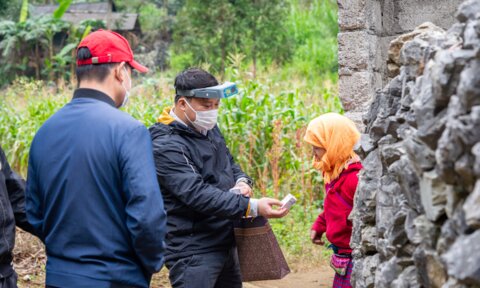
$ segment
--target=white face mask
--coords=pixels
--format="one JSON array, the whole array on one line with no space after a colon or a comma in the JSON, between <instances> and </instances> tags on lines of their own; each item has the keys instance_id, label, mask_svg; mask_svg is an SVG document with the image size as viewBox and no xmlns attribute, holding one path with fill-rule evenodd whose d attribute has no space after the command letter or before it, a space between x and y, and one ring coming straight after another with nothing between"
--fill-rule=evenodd
<instances>
[{"instance_id":1,"label":"white face mask","mask_svg":"<svg viewBox=\"0 0 480 288\"><path fill-rule=\"evenodd\" d=\"M130 91L127 90L124 84L124 82L122 82L122 86L125 90L125 95L122 103L119 108L125 107L127 105L130 95ZM126 78L128 78L129 84L130 88L131 86L131 79L128 75L128 73L125 67L124 66L125 75L126 73Z\"/></svg>"},{"instance_id":2,"label":"white face mask","mask_svg":"<svg viewBox=\"0 0 480 288\"><path fill-rule=\"evenodd\" d=\"M191 121L186 113L185 114L185 115L187 119L195 128L201 132L207 131L212 129L216 126L217 122L218 114L218 109L211 110L205 111L195 111L186 99L185 101L190 108L190 109L194 111L196 115L195 121Z\"/></svg>"}]
</instances>

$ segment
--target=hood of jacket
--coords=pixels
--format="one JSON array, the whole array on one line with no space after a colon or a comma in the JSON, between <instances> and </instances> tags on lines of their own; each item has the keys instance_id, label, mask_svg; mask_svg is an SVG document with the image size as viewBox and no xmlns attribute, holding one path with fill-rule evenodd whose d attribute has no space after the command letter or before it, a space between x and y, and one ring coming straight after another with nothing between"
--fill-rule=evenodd
<instances>
[{"instance_id":1,"label":"hood of jacket","mask_svg":"<svg viewBox=\"0 0 480 288\"><path fill-rule=\"evenodd\" d=\"M198 132L192 128L174 120L176 119L170 115L172 108L168 107L162 111L161 115L157 118L157 122L149 128L151 134L152 140L165 135L172 134L187 135L191 137L205 138L206 136Z\"/></svg>"}]
</instances>

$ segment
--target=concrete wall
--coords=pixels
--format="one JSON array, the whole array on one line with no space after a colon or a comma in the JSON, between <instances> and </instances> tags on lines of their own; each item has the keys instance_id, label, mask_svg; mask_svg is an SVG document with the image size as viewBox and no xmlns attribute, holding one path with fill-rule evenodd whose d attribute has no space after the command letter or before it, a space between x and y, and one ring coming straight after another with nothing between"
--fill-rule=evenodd
<instances>
[{"instance_id":1,"label":"concrete wall","mask_svg":"<svg viewBox=\"0 0 480 288\"><path fill-rule=\"evenodd\" d=\"M463 0L338 0L339 12L339 22L340 32L338 36L339 52L339 94L348 116L352 118L359 123L363 114L367 109L368 105L376 90L383 88L388 81L387 67L388 49L389 42L402 34L409 32L422 23L429 22L446 29L454 23L456 9Z\"/></svg>"}]
</instances>

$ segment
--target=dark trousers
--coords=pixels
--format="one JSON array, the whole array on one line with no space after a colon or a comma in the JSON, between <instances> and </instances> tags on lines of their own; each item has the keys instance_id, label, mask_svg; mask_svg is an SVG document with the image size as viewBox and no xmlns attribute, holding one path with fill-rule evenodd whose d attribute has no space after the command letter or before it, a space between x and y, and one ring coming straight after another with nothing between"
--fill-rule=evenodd
<instances>
[{"instance_id":1,"label":"dark trousers","mask_svg":"<svg viewBox=\"0 0 480 288\"><path fill-rule=\"evenodd\" d=\"M0 278L0 288L17 288L17 275L14 271L12 274L6 277Z\"/></svg>"},{"instance_id":2,"label":"dark trousers","mask_svg":"<svg viewBox=\"0 0 480 288\"><path fill-rule=\"evenodd\" d=\"M171 284L173 288L241 288L242 284L238 256L236 248L232 248L231 250L219 251L201 254L197 254L183 258L167 261L166 266L169 270L169 276Z\"/></svg>"}]
</instances>

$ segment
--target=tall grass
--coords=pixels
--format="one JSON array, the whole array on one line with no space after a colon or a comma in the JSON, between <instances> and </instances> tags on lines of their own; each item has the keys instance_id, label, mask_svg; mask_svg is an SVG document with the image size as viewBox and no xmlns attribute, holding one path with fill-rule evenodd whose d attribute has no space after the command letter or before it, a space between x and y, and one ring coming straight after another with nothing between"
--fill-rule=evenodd
<instances>
[{"instance_id":1,"label":"tall grass","mask_svg":"<svg viewBox=\"0 0 480 288\"><path fill-rule=\"evenodd\" d=\"M335 0L289 0L290 4L290 13L288 23L289 32L295 40L295 52L289 64L283 69L283 73L292 74L300 73L301 75L309 80L316 81L317 77L326 78L335 81L337 73L338 64L337 55L337 36L338 32L337 15L338 8Z\"/></svg>"},{"instance_id":2,"label":"tall grass","mask_svg":"<svg viewBox=\"0 0 480 288\"><path fill-rule=\"evenodd\" d=\"M63 91L47 85L41 81L32 81L22 77L17 79L9 88L4 90L0 97L0 141L12 167L24 175L28 164L28 154L30 145L36 132L47 119L57 110L67 102L67 98L63 96Z\"/></svg>"}]
</instances>

